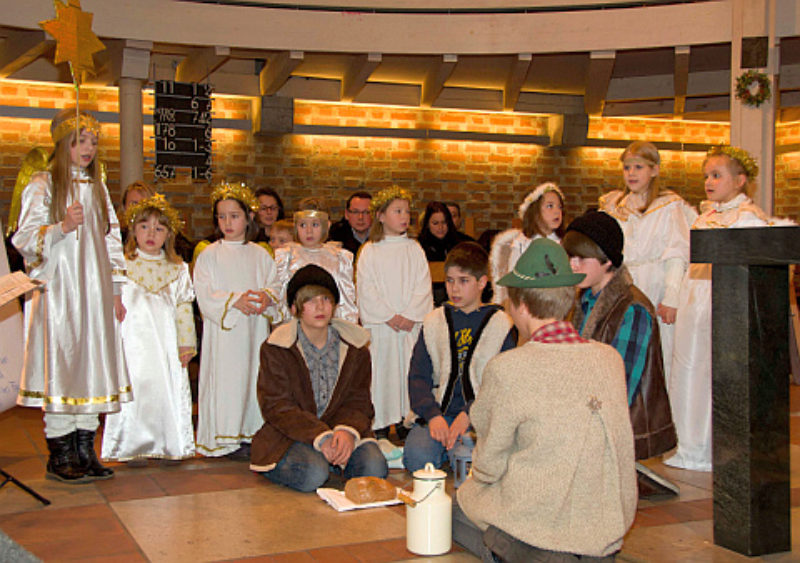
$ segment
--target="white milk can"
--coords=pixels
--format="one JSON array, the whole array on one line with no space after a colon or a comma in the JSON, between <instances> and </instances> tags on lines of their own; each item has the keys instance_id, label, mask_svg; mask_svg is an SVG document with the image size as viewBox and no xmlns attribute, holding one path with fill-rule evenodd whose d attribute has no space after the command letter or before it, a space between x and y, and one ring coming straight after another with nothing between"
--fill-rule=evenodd
<instances>
[{"instance_id":1,"label":"white milk can","mask_svg":"<svg viewBox=\"0 0 800 563\"><path fill-rule=\"evenodd\" d=\"M412 495L414 503L406 505L407 525L407 550L420 555L438 555L446 553L451 549L452 537L452 500L445 490L446 471L435 469L432 463L427 463L423 469L418 470L413 473L414 486Z\"/></svg>"}]
</instances>

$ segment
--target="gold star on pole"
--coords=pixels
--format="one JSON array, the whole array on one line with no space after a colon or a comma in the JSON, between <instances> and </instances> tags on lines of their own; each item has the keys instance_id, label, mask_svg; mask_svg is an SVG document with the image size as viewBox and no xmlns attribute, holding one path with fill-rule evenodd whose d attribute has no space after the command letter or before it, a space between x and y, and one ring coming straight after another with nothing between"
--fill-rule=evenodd
<instances>
[{"instance_id":1,"label":"gold star on pole","mask_svg":"<svg viewBox=\"0 0 800 563\"><path fill-rule=\"evenodd\" d=\"M56 50L54 64L69 62L76 85L80 83L83 76L86 72L94 74L94 63L92 55L105 49L104 45L91 30L93 14L81 11L80 0L68 0L68 5L64 4L59 0L54 0L56 19L40 22L40 26L56 39Z\"/></svg>"}]
</instances>

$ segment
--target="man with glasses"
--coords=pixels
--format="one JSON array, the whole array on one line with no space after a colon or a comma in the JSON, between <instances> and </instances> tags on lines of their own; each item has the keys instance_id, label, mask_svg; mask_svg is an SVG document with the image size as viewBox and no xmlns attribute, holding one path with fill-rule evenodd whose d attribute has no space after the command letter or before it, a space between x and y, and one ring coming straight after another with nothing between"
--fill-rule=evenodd
<instances>
[{"instance_id":1,"label":"man with glasses","mask_svg":"<svg viewBox=\"0 0 800 563\"><path fill-rule=\"evenodd\" d=\"M347 199L344 218L330 226L329 239L341 242L343 247L351 252L355 258L361 245L368 240L372 219L369 209L372 197L367 191L357 191Z\"/></svg>"}]
</instances>

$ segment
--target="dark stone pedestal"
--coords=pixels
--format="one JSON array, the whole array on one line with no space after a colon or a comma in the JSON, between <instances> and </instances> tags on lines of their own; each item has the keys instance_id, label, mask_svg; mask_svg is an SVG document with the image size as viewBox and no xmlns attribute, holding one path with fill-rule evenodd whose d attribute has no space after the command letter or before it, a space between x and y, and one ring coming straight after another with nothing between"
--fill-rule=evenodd
<instances>
[{"instance_id":1,"label":"dark stone pedestal","mask_svg":"<svg viewBox=\"0 0 800 563\"><path fill-rule=\"evenodd\" d=\"M788 265L800 261L800 226L766 228L699 230L691 232L691 262L712 263L713 472L714 540L716 544L746 555L759 555L791 550L789 434L789 282Z\"/></svg>"}]
</instances>

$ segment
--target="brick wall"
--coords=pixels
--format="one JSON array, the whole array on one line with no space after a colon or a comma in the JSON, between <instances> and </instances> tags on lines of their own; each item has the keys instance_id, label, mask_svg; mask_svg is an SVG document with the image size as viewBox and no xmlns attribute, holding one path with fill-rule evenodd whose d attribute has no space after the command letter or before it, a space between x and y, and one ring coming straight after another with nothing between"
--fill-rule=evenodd
<instances>
[{"instance_id":1,"label":"brick wall","mask_svg":"<svg viewBox=\"0 0 800 563\"><path fill-rule=\"evenodd\" d=\"M541 181L555 180L565 191L567 219L582 212L604 192L621 186L620 149L600 148L553 149L532 144L309 135L253 136L247 131L217 128L213 131L215 179L244 180L253 186L270 185L280 193L290 211L299 199L312 194L330 199L334 219L340 217L345 198L363 184L372 191L395 183L412 190L416 198L415 211L420 214L428 200L458 200L465 212L474 216L477 233L489 228L508 228L523 197ZM545 116L343 105L297 101L294 107L296 124L370 127L439 129L485 133L547 135L547 120ZM623 140L646 139L657 142L726 143L729 132L728 124L658 120L607 118L590 120L589 138ZM50 146L48 121L0 118L0 214L5 222L17 170L26 152L35 145ZM177 178L157 185L184 214L191 237L198 237L212 230L207 183L193 183L186 172L178 171ZM701 164L704 153L663 150L661 181L696 205L703 197ZM72 105L73 88L0 80L2 105L59 108ZM778 213L798 215L800 211L800 160L796 152L777 157ZM103 124L99 155L108 163L108 187L115 202L120 197L118 129L117 124ZM214 96L215 118L250 120L252 104L251 98ZM118 112L116 89L83 87L80 106L93 111ZM778 144L798 143L800 124L779 127ZM152 126L145 126L145 156L153 156ZM153 182L152 162L145 162L145 181ZM144 93L145 112L153 106L152 94Z\"/></svg>"},{"instance_id":2,"label":"brick wall","mask_svg":"<svg viewBox=\"0 0 800 563\"><path fill-rule=\"evenodd\" d=\"M789 217L800 223L800 122L777 125L776 130L776 144L779 148L785 147L787 152L779 152L776 157L775 170L776 193L775 198L775 212L777 216Z\"/></svg>"}]
</instances>

